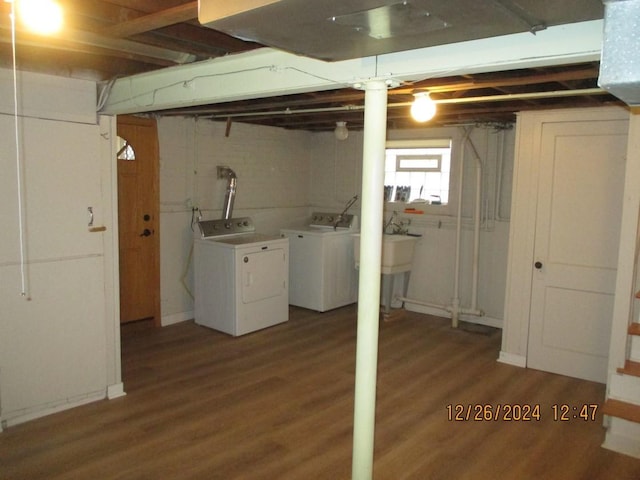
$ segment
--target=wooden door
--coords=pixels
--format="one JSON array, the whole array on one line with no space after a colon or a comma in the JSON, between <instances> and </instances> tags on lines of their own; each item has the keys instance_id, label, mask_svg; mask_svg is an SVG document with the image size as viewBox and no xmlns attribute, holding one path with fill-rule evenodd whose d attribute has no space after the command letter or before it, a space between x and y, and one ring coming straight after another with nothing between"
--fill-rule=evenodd
<instances>
[{"instance_id":1,"label":"wooden door","mask_svg":"<svg viewBox=\"0 0 640 480\"><path fill-rule=\"evenodd\" d=\"M152 119L124 116L119 116L117 121L120 140L118 155L118 199L119 231L120 301L120 315L122 323L144 319L153 318L156 325L160 327L159 226L158 145L156 121Z\"/></svg>"},{"instance_id":2,"label":"wooden door","mask_svg":"<svg viewBox=\"0 0 640 480\"><path fill-rule=\"evenodd\" d=\"M592 122L560 122L543 124L540 154L540 169L535 237L530 324L527 365L538 369L599 382L606 382L608 353L615 287L625 168L627 121L608 120Z\"/></svg>"}]
</instances>

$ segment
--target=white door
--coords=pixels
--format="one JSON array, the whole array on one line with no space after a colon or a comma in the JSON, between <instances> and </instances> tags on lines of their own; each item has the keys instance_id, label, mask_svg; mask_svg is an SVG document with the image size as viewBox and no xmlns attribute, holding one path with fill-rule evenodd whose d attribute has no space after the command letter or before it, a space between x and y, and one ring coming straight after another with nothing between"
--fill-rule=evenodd
<instances>
[{"instance_id":1,"label":"white door","mask_svg":"<svg viewBox=\"0 0 640 480\"><path fill-rule=\"evenodd\" d=\"M530 322L527 365L533 368L599 382L606 382L607 362L615 285L625 168L627 121L591 121L543 123L541 147Z\"/></svg>"},{"instance_id":2,"label":"white door","mask_svg":"<svg viewBox=\"0 0 640 480\"><path fill-rule=\"evenodd\" d=\"M261 301L266 299L283 295L286 291L286 277L289 271L285 271L285 256L283 250L278 248L273 248L258 252L248 253L241 256L240 273L242 280L242 291L241 295L243 303L252 303Z\"/></svg>"}]
</instances>

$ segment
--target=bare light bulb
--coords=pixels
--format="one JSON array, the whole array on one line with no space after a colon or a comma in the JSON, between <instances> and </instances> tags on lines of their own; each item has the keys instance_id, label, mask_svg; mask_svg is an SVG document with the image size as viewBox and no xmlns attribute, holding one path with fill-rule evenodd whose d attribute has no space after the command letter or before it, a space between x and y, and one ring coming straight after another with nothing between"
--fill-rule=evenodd
<instances>
[{"instance_id":1,"label":"bare light bulb","mask_svg":"<svg viewBox=\"0 0 640 480\"><path fill-rule=\"evenodd\" d=\"M349 132L346 126L346 122L344 121L340 121L336 122L336 127L334 131L334 134L337 140L345 140L348 138Z\"/></svg>"},{"instance_id":2,"label":"bare light bulb","mask_svg":"<svg viewBox=\"0 0 640 480\"><path fill-rule=\"evenodd\" d=\"M17 2L18 14L20 19L28 29L40 34L45 35L55 33L61 29L63 21L63 12L61 6L54 0L13 0Z\"/></svg>"},{"instance_id":3,"label":"bare light bulb","mask_svg":"<svg viewBox=\"0 0 640 480\"><path fill-rule=\"evenodd\" d=\"M411 114L414 119L419 122L425 122L432 119L436 112L436 103L430 98L429 93L422 92L420 93L414 94L415 99L411 107Z\"/></svg>"}]
</instances>

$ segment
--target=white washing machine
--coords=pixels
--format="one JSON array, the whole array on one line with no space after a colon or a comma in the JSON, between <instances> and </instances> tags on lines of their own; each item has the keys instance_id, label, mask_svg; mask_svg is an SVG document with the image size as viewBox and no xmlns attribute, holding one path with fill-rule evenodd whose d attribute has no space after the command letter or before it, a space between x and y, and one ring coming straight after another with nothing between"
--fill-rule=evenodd
<instances>
[{"instance_id":1,"label":"white washing machine","mask_svg":"<svg viewBox=\"0 0 640 480\"><path fill-rule=\"evenodd\" d=\"M235 219L203 221L199 222L201 236L194 240L195 306L195 323L235 336L242 335L288 321L288 295L289 243L287 238L255 233L255 227L249 217Z\"/></svg>"},{"instance_id":2,"label":"white washing machine","mask_svg":"<svg viewBox=\"0 0 640 480\"><path fill-rule=\"evenodd\" d=\"M288 239L290 251L289 268L289 303L293 305L322 312L357 302L358 286L358 272L355 268L353 239L352 235L357 232L357 220L355 216L336 213L317 212L313 214L309 225L301 227L281 229L281 236Z\"/></svg>"}]
</instances>

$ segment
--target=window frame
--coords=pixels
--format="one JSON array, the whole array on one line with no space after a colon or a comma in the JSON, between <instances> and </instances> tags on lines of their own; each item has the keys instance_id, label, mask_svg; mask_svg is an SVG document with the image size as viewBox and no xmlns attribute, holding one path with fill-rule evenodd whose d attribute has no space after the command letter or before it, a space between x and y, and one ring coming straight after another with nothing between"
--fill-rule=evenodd
<instances>
[{"instance_id":1,"label":"window frame","mask_svg":"<svg viewBox=\"0 0 640 480\"><path fill-rule=\"evenodd\" d=\"M459 127L444 127L436 129L413 129L389 131L385 146L385 150L389 148L442 148L450 145L451 151L450 157L449 198L448 203L443 205L421 204L413 204L426 214L442 216L454 215L459 201L459 179L460 157L463 152L460 147L463 137L463 133ZM387 212L398 211L401 204L403 209L411 204L404 202L397 202L392 200L384 202L384 207Z\"/></svg>"},{"instance_id":2,"label":"window frame","mask_svg":"<svg viewBox=\"0 0 640 480\"><path fill-rule=\"evenodd\" d=\"M442 164L442 154L415 154L413 155L396 155L396 172L441 172ZM413 168L403 167L401 164L402 160L412 160L410 159L421 160L434 160L438 163L436 167L411 167Z\"/></svg>"}]
</instances>

